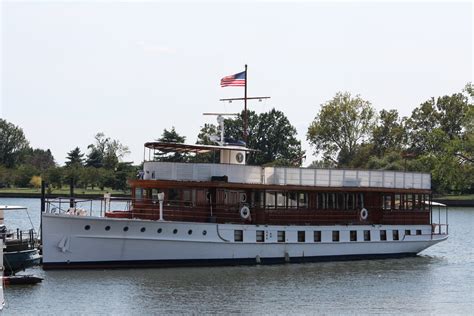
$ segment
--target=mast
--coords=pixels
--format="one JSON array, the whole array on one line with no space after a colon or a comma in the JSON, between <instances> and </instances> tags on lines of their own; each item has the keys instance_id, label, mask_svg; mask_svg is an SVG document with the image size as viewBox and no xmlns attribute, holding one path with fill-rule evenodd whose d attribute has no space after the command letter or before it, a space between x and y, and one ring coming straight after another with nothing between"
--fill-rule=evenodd
<instances>
[{"instance_id":1,"label":"mast","mask_svg":"<svg viewBox=\"0 0 474 316\"><path fill-rule=\"evenodd\" d=\"M244 132L243 134L245 143L247 143L248 133L248 121L247 102L247 82L248 78L247 74L247 64L245 64L245 78L244 97Z\"/></svg>"}]
</instances>

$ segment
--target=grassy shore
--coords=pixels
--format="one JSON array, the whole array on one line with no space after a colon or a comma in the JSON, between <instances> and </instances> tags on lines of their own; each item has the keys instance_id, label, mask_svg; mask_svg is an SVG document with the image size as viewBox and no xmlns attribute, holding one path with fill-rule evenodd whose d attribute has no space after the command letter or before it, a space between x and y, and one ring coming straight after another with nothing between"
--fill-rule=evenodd
<instances>
[{"instance_id":1,"label":"grassy shore","mask_svg":"<svg viewBox=\"0 0 474 316\"><path fill-rule=\"evenodd\" d=\"M454 195L436 196L433 198L443 200L462 201L474 201L474 194L469 194L471 195Z\"/></svg>"}]
</instances>

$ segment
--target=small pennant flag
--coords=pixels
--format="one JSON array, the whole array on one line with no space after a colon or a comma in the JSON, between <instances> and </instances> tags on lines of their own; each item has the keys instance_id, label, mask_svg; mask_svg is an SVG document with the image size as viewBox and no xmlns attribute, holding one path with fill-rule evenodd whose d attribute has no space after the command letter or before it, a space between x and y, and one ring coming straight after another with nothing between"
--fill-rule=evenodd
<instances>
[{"instance_id":1,"label":"small pennant flag","mask_svg":"<svg viewBox=\"0 0 474 316\"><path fill-rule=\"evenodd\" d=\"M246 78L246 71L239 73L233 75L227 76L221 79L221 87L234 86L245 86Z\"/></svg>"}]
</instances>

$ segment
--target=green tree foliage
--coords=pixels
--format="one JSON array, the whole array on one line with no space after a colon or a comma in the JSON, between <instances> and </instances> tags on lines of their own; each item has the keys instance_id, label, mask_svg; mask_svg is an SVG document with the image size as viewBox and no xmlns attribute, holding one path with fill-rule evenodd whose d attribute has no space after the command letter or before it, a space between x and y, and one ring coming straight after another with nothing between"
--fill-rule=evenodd
<instances>
[{"instance_id":1,"label":"green tree foliage","mask_svg":"<svg viewBox=\"0 0 474 316\"><path fill-rule=\"evenodd\" d=\"M29 143L26 138L21 128L10 123L3 119L0 119L0 164L10 168L20 163L21 157L23 151L29 148Z\"/></svg>"},{"instance_id":2,"label":"green tree foliage","mask_svg":"<svg viewBox=\"0 0 474 316\"><path fill-rule=\"evenodd\" d=\"M54 167L56 165L52 154L50 150L36 149L29 148L25 150L25 154L24 163L32 166L43 172L50 168Z\"/></svg>"},{"instance_id":3,"label":"green tree foliage","mask_svg":"<svg viewBox=\"0 0 474 316\"><path fill-rule=\"evenodd\" d=\"M115 170L120 162L126 155L130 153L128 146L123 145L120 141L106 137L104 133L99 132L95 136L95 143L88 146L88 148L90 151L87 157L85 165L87 167L93 167L98 168L103 167L110 170Z\"/></svg>"},{"instance_id":4,"label":"green tree foliage","mask_svg":"<svg viewBox=\"0 0 474 316\"><path fill-rule=\"evenodd\" d=\"M406 134L403 120L399 118L398 111L396 110L381 110L376 124L373 128L371 138L371 142L373 145L373 153L380 157L389 152L399 152L403 150L406 143Z\"/></svg>"},{"instance_id":5,"label":"green tree foliage","mask_svg":"<svg viewBox=\"0 0 474 316\"><path fill-rule=\"evenodd\" d=\"M246 162L251 165L261 165L266 164L284 166L299 166L304 155L304 151L301 148L301 142L296 139L296 130L291 124L283 112L273 109L268 112L258 115L253 111L248 111L248 134L247 147L253 149L259 150L259 152L250 154ZM226 119L224 124L225 128L225 138L229 141L243 140L243 118L244 112L242 111L237 118L231 119ZM211 124L206 124L201 130L198 136L198 143L207 144L212 143L209 136L221 134L219 128Z\"/></svg>"},{"instance_id":6,"label":"green tree foliage","mask_svg":"<svg viewBox=\"0 0 474 316\"><path fill-rule=\"evenodd\" d=\"M155 160L159 161L168 162L184 162L188 160L188 155L183 153L176 152L160 151L155 152ZM173 126L171 130L164 129L163 133L161 137L157 139L158 142L173 143L185 143L186 137L178 134L178 133Z\"/></svg>"},{"instance_id":7,"label":"green tree foliage","mask_svg":"<svg viewBox=\"0 0 474 316\"><path fill-rule=\"evenodd\" d=\"M48 169L45 173L44 179L49 185L50 186L54 188L59 189L62 187L64 179L64 173L63 168L59 167L53 167Z\"/></svg>"},{"instance_id":8,"label":"green tree foliage","mask_svg":"<svg viewBox=\"0 0 474 316\"><path fill-rule=\"evenodd\" d=\"M29 187L31 178L36 175L40 174L39 170L30 165L27 165L23 164L18 167L14 172L14 182L15 186L20 187Z\"/></svg>"},{"instance_id":9,"label":"green tree foliage","mask_svg":"<svg viewBox=\"0 0 474 316\"><path fill-rule=\"evenodd\" d=\"M84 158L83 160L84 155L81 151L79 147L75 147L74 149L67 153L67 158L66 156L67 161L65 163L67 167L71 167L73 166L77 167L79 166L83 166L83 164Z\"/></svg>"},{"instance_id":10,"label":"green tree foliage","mask_svg":"<svg viewBox=\"0 0 474 316\"><path fill-rule=\"evenodd\" d=\"M325 159L331 159L339 166L345 166L350 165L350 160L355 154L359 146L368 140L375 123L375 112L369 101L364 100L358 95L353 97L349 92L338 92L334 98L322 105L320 110L311 124L308 129L307 138L310 144L314 146L316 154L322 154Z\"/></svg>"}]
</instances>

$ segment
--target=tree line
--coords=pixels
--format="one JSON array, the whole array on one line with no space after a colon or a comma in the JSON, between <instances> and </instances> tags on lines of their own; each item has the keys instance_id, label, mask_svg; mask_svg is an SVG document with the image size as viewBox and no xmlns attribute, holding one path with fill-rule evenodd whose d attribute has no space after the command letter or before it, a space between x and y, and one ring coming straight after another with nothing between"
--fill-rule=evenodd
<instances>
[{"instance_id":1,"label":"tree line","mask_svg":"<svg viewBox=\"0 0 474 316\"><path fill-rule=\"evenodd\" d=\"M322 104L308 128L306 137L312 148L315 159L308 167L317 168L355 168L428 172L432 174L433 189L437 193L474 193L474 86L468 83L459 93L429 99L416 107L408 117L401 117L395 109L376 111L372 104L358 95L352 95L348 92L339 92L330 100ZM58 166L50 150L36 149L31 148L21 128L0 118L0 186L15 186L20 187L37 186L44 178L49 184L51 189L58 188L65 184L73 183L76 187L127 190L127 178L134 178L140 166L122 160L129 152L128 147L102 133L95 135L94 142L83 152L77 147L68 152L64 166ZM295 128L281 111L273 109L263 113L248 111L247 147L259 150L248 157L247 164L274 166L301 166L304 159L309 155L303 150ZM159 161L188 162L219 162L219 153L191 154L156 151L154 158ZM225 133L228 142L234 142L243 138L243 112L236 117L225 119ZM196 144L215 145L215 136L220 134L219 125L205 124L198 133ZM157 141L183 143L187 140L173 128L165 129Z\"/></svg>"}]
</instances>

